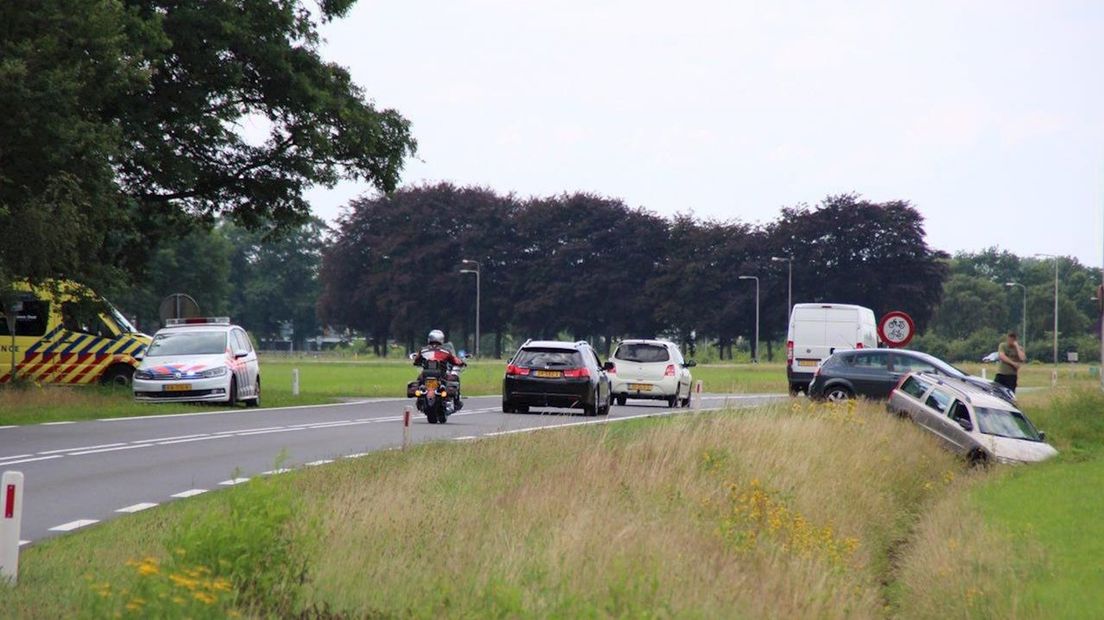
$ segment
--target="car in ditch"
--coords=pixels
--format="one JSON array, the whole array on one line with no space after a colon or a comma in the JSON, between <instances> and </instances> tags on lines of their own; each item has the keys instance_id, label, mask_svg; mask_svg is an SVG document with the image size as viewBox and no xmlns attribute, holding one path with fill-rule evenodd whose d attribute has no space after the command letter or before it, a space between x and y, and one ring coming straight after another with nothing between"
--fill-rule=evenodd
<instances>
[{"instance_id":1,"label":"car in ditch","mask_svg":"<svg viewBox=\"0 0 1104 620\"><path fill-rule=\"evenodd\" d=\"M810 398L836 401L859 397L874 399L885 399L904 375L910 372L921 372L943 376L967 382L988 393L1011 403L1015 402L1015 395L1005 387L990 380L972 376L940 359L922 352L903 349L858 349L836 352L818 367L809 388Z\"/></svg>"},{"instance_id":2,"label":"car in ditch","mask_svg":"<svg viewBox=\"0 0 1104 620\"><path fill-rule=\"evenodd\" d=\"M665 340L627 339L618 344L610 360L614 365L608 370L614 400L619 405L625 405L628 398L638 399L663 400L671 407L689 406L693 379L690 369L697 364L693 361L686 361L675 344Z\"/></svg>"},{"instance_id":3,"label":"car in ditch","mask_svg":"<svg viewBox=\"0 0 1104 620\"><path fill-rule=\"evenodd\" d=\"M969 382L936 374L912 372L903 376L890 395L887 404L888 411L909 419L938 438L942 444L975 464L994 462L1013 464L1044 461L1057 455L1057 449L1045 442L1046 434L1035 427L1024 413L1013 404L986 392Z\"/></svg>"}]
</instances>

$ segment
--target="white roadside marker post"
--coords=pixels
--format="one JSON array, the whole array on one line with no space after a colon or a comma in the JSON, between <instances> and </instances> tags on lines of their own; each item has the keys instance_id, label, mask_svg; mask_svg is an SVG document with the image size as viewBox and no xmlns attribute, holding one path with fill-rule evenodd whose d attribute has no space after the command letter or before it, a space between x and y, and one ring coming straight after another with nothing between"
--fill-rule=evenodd
<instances>
[{"instance_id":1,"label":"white roadside marker post","mask_svg":"<svg viewBox=\"0 0 1104 620\"><path fill-rule=\"evenodd\" d=\"M987 379L987 368L983 367L981 370L981 376L983 379Z\"/></svg>"},{"instance_id":2,"label":"white roadside marker post","mask_svg":"<svg viewBox=\"0 0 1104 620\"><path fill-rule=\"evenodd\" d=\"M698 379L695 383L694 390L691 401L691 409L702 409L702 399L703 381Z\"/></svg>"},{"instance_id":3,"label":"white roadside marker post","mask_svg":"<svg viewBox=\"0 0 1104 620\"><path fill-rule=\"evenodd\" d=\"M298 396L300 393L300 383L299 368L292 368L292 385L291 387L293 396Z\"/></svg>"},{"instance_id":4,"label":"white roadside marker post","mask_svg":"<svg viewBox=\"0 0 1104 620\"><path fill-rule=\"evenodd\" d=\"M409 405L404 407L403 420L403 432L402 449L406 450L410 442L410 434L412 411Z\"/></svg>"},{"instance_id":5,"label":"white roadside marker post","mask_svg":"<svg viewBox=\"0 0 1104 620\"><path fill-rule=\"evenodd\" d=\"M17 471L5 471L0 480L0 500L2 504L3 512L0 519L0 581L6 582L10 585L14 585L17 580L24 477L22 473Z\"/></svg>"}]
</instances>

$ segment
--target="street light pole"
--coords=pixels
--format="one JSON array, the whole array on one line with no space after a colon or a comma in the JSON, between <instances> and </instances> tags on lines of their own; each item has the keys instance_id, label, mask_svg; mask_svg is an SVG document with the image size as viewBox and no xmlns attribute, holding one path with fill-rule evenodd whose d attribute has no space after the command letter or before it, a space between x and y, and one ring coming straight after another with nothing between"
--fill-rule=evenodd
<instances>
[{"instance_id":1,"label":"street light pole","mask_svg":"<svg viewBox=\"0 0 1104 620\"><path fill-rule=\"evenodd\" d=\"M476 277L476 302L475 335L475 358L480 359L480 312L481 302L480 298L481 294L481 264L473 260L463 259L461 262L468 265L474 265L476 269L461 269L460 273L473 273Z\"/></svg>"},{"instance_id":2,"label":"street light pole","mask_svg":"<svg viewBox=\"0 0 1104 620\"><path fill-rule=\"evenodd\" d=\"M1054 286L1054 325L1053 344L1054 366L1052 374L1052 386L1057 384L1058 370L1058 288L1059 284L1058 275L1058 256L1049 254L1041 254L1036 254L1037 257L1050 257L1054 262L1055 273Z\"/></svg>"},{"instance_id":3,"label":"street light pole","mask_svg":"<svg viewBox=\"0 0 1104 620\"><path fill-rule=\"evenodd\" d=\"M793 259L792 255L787 257L771 257L772 262L780 262L784 261L788 263L787 298L787 310L786 321L789 322L789 315L792 310L793 305L792 302L792 265Z\"/></svg>"},{"instance_id":4,"label":"street light pole","mask_svg":"<svg viewBox=\"0 0 1104 620\"><path fill-rule=\"evenodd\" d=\"M1025 350L1027 349L1026 331L1026 313L1027 307L1026 290L1026 286L1017 282L1005 282L1006 287L1019 287L1023 290L1022 323L1022 331L1020 335L1020 339Z\"/></svg>"},{"instance_id":5,"label":"street light pole","mask_svg":"<svg viewBox=\"0 0 1104 620\"><path fill-rule=\"evenodd\" d=\"M744 276L742 275L737 278L743 280L754 280L755 282L756 299L755 306L755 342L754 363L759 364L759 278L756 276Z\"/></svg>"}]
</instances>

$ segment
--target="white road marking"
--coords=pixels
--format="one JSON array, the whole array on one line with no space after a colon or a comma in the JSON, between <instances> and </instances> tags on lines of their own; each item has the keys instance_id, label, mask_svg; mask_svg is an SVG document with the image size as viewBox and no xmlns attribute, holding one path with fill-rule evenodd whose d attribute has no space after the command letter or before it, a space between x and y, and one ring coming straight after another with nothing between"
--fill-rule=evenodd
<instances>
[{"instance_id":1,"label":"white road marking","mask_svg":"<svg viewBox=\"0 0 1104 620\"><path fill-rule=\"evenodd\" d=\"M134 513L148 509L157 506L157 503L147 502L143 502L115 510L118 513Z\"/></svg>"},{"instance_id":2,"label":"white road marking","mask_svg":"<svg viewBox=\"0 0 1104 620\"><path fill-rule=\"evenodd\" d=\"M266 471L260 474L264 476L276 475L286 473L293 471L292 469L286 468L278 468L278 469Z\"/></svg>"},{"instance_id":3,"label":"white road marking","mask_svg":"<svg viewBox=\"0 0 1104 620\"><path fill-rule=\"evenodd\" d=\"M20 540L18 544L21 547L32 542L33 541L27 540Z\"/></svg>"},{"instance_id":4,"label":"white road marking","mask_svg":"<svg viewBox=\"0 0 1104 620\"><path fill-rule=\"evenodd\" d=\"M73 424L76 422L70 421L55 421L57 422L53 422L41 423L41 425L64 425Z\"/></svg>"},{"instance_id":5,"label":"white road marking","mask_svg":"<svg viewBox=\"0 0 1104 620\"><path fill-rule=\"evenodd\" d=\"M479 437L477 436L462 436L458 437L454 437L453 440L456 441L466 441L479 439Z\"/></svg>"},{"instance_id":6,"label":"white road marking","mask_svg":"<svg viewBox=\"0 0 1104 620\"><path fill-rule=\"evenodd\" d=\"M366 456L371 453L363 452L361 453L357 453L346 455L342 458L352 459L359 458Z\"/></svg>"},{"instance_id":7,"label":"white road marking","mask_svg":"<svg viewBox=\"0 0 1104 620\"><path fill-rule=\"evenodd\" d=\"M379 398L375 399L367 399L349 402L291 406L259 409L253 413L264 413L276 411L283 411L307 409L341 407L349 407L384 402L401 402L409 399L403 398ZM233 415L243 413L238 409L233 410L219 410L189 413L167 414L144 416L135 416L100 419L96 422L112 422L142 420L215 415Z\"/></svg>"},{"instance_id":8,"label":"white road marking","mask_svg":"<svg viewBox=\"0 0 1104 620\"><path fill-rule=\"evenodd\" d=\"M285 428L282 426L273 426L269 427L265 427L242 429L234 430L220 431L213 434L217 435L247 433L258 431L265 431Z\"/></svg>"},{"instance_id":9,"label":"white road marking","mask_svg":"<svg viewBox=\"0 0 1104 620\"><path fill-rule=\"evenodd\" d=\"M307 466L316 466L328 464L335 461L332 459L322 459L314 461L310 462L304 464Z\"/></svg>"},{"instance_id":10,"label":"white road marking","mask_svg":"<svg viewBox=\"0 0 1104 620\"><path fill-rule=\"evenodd\" d=\"M44 451L39 452L36 454L42 455L69 452L80 450L90 450L100 448L105 448L126 445L123 443L112 443L108 444L105 444L72 448Z\"/></svg>"},{"instance_id":11,"label":"white road marking","mask_svg":"<svg viewBox=\"0 0 1104 620\"><path fill-rule=\"evenodd\" d=\"M0 466L5 466L23 463L27 463L32 462L49 460L58 458L62 458L62 455L49 455L51 456L46 456L34 458L30 458L18 460L11 460L0 463Z\"/></svg>"},{"instance_id":12,"label":"white road marking","mask_svg":"<svg viewBox=\"0 0 1104 620\"><path fill-rule=\"evenodd\" d=\"M139 443L151 442L152 443L157 443L176 440L183 439L187 439L201 437L206 436L207 434L200 433L202 434L195 434L185 435L166 437L144 440L140 441Z\"/></svg>"},{"instance_id":13,"label":"white road marking","mask_svg":"<svg viewBox=\"0 0 1104 620\"><path fill-rule=\"evenodd\" d=\"M0 461L4 461L12 459L17 459L29 457L34 456L31 454L22 454L20 455L13 455L5 457L0 457Z\"/></svg>"},{"instance_id":14,"label":"white road marking","mask_svg":"<svg viewBox=\"0 0 1104 620\"><path fill-rule=\"evenodd\" d=\"M226 480L218 483L219 485L224 486L233 486L247 482L251 479L247 477L238 477L232 479Z\"/></svg>"},{"instance_id":15,"label":"white road marking","mask_svg":"<svg viewBox=\"0 0 1104 620\"><path fill-rule=\"evenodd\" d=\"M5 426L0 426L0 430L12 428L16 428L18 426L14 425L3 425ZM25 542L29 542L31 541L27 541Z\"/></svg>"},{"instance_id":16,"label":"white road marking","mask_svg":"<svg viewBox=\"0 0 1104 620\"><path fill-rule=\"evenodd\" d=\"M305 428L281 428L279 429L270 430L262 431L257 431L240 433L236 436L249 436L266 434L273 433L287 432L292 431L305 430Z\"/></svg>"},{"instance_id":17,"label":"white road marking","mask_svg":"<svg viewBox=\"0 0 1104 620\"><path fill-rule=\"evenodd\" d=\"M73 452L67 455L70 456L75 456L101 453L140 448L152 447L153 444L145 443L147 444L122 445L124 446L99 449L95 450L88 450L77 452Z\"/></svg>"},{"instance_id":18,"label":"white road marking","mask_svg":"<svg viewBox=\"0 0 1104 620\"><path fill-rule=\"evenodd\" d=\"M67 532L100 522L98 520L90 519L80 519L50 528L49 531Z\"/></svg>"},{"instance_id":19,"label":"white road marking","mask_svg":"<svg viewBox=\"0 0 1104 620\"><path fill-rule=\"evenodd\" d=\"M207 489L193 489L173 494L169 497L178 498L187 498L199 495L207 492Z\"/></svg>"},{"instance_id":20,"label":"white road marking","mask_svg":"<svg viewBox=\"0 0 1104 620\"><path fill-rule=\"evenodd\" d=\"M168 445L193 442L207 440L230 438L232 438L232 435L205 435L203 436L187 439L157 442L157 445Z\"/></svg>"}]
</instances>

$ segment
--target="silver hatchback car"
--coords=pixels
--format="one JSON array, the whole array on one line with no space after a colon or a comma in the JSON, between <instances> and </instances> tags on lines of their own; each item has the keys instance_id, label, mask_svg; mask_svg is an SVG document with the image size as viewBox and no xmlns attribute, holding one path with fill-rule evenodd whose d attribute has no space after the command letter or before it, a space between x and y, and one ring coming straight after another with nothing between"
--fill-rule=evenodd
<instances>
[{"instance_id":1,"label":"silver hatchback car","mask_svg":"<svg viewBox=\"0 0 1104 620\"><path fill-rule=\"evenodd\" d=\"M1038 431L1026 416L1011 403L982 391L969 383L946 377L923 373L911 373L904 376L898 385L890 394L886 410L911 419L921 427L937 436L948 448L964 456L972 463L986 463L992 461L1004 463L1022 463L1043 461L1056 455L1057 451L1045 441L1045 433Z\"/></svg>"}]
</instances>

